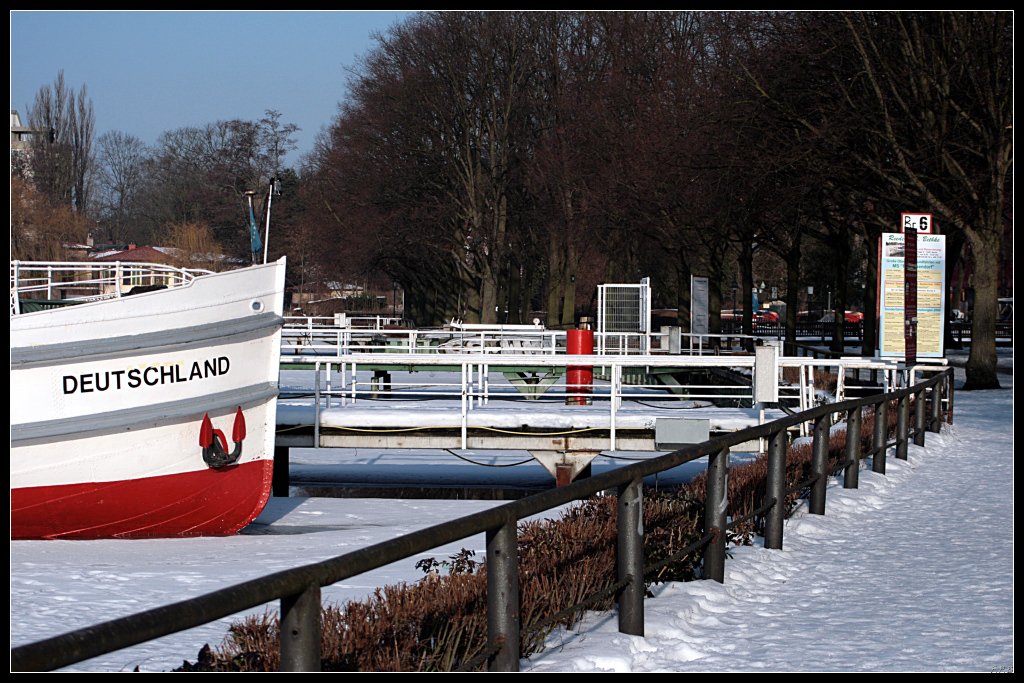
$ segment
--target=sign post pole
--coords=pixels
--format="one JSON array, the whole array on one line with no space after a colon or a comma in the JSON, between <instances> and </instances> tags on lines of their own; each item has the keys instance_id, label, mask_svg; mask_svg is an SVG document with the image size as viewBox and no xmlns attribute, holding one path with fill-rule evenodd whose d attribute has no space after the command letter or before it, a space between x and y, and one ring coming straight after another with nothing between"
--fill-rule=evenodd
<instances>
[{"instance_id":1,"label":"sign post pole","mask_svg":"<svg viewBox=\"0 0 1024 683\"><path fill-rule=\"evenodd\" d=\"M904 281L904 320L905 362L908 368L916 364L917 356L918 316L918 267L917 234L932 234L932 214L901 213L901 229L905 237Z\"/></svg>"}]
</instances>

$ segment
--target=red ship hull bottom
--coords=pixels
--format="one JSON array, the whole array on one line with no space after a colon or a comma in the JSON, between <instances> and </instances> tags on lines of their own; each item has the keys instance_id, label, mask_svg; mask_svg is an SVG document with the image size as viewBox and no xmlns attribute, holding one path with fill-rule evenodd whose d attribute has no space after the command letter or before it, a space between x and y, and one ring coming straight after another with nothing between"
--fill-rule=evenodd
<instances>
[{"instance_id":1,"label":"red ship hull bottom","mask_svg":"<svg viewBox=\"0 0 1024 683\"><path fill-rule=\"evenodd\" d=\"M208 469L192 472L130 480L11 489L11 536L12 540L33 539L165 538L170 537L219 536L234 534L257 517L270 496L273 462L263 459L217 470Z\"/></svg>"}]
</instances>

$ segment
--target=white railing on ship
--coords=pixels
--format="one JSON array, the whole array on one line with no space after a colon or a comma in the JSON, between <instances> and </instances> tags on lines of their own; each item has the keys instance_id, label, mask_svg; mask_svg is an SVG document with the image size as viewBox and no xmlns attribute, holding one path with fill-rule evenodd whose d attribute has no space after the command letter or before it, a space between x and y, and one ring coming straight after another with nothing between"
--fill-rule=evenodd
<instances>
[{"instance_id":1,"label":"white railing on ship","mask_svg":"<svg viewBox=\"0 0 1024 683\"><path fill-rule=\"evenodd\" d=\"M396 316L373 315L355 316L345 314L341 319L345 322L339 325L339 316L285 316L286 325L293 328L314 329L343 327L349 327L358 329L379 330L400 327L406 328L410 326L404 318Z\"/></svg>"},{"instance_id":2,"label":"white railing on ship","mask_svg":"<svg viewBox=\"0 0 1024 683\"><path fill-rule=\"evenodd\" d=\"M179 268L174 266L150 263L121 261L100 263L90 262L61 262L19 261L11 261L11 297L12 315L20 313L20 299L25 298L61 299L71 301L87 301L120 297L134 286L159 285L170 287L180 286L212 271L207 270Z\"/></svg>"}]
</instances>

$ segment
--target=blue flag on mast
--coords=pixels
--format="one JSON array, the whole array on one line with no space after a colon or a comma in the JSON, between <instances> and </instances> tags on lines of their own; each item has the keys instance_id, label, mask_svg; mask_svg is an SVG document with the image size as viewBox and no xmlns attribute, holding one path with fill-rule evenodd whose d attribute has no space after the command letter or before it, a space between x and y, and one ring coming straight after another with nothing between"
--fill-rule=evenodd
<instances>
[{"instance_id":1,"label":"blue flag on mast","mask_svg":"<svg viewBox=\"0 0 1024 683\"><path fill-rule=\"evenodd\" d=\"M251 245L251 251L253 254L257 254L262 251L262 242L259 235L259 230L256 223L251 201L248 208L249 212L249 222Z\"/></svg>"}]
</instances>

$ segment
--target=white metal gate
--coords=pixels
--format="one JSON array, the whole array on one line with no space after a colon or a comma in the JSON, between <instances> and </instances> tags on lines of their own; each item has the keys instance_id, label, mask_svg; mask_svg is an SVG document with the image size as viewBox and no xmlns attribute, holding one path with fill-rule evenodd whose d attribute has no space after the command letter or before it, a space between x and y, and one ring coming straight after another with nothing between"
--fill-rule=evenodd
<instances>
[{"instance_id":1,"label":"white metal gate","mask_svg":"<svg viewBox=\"0 0 1024 683\"><path fill-rule=\"evenodd\" d=\"M650 345L651 291L649 278L643 278L639 284L612 284L598 285L597 345L599 354L649 354Z\"/></svg>"}]
</instances>

